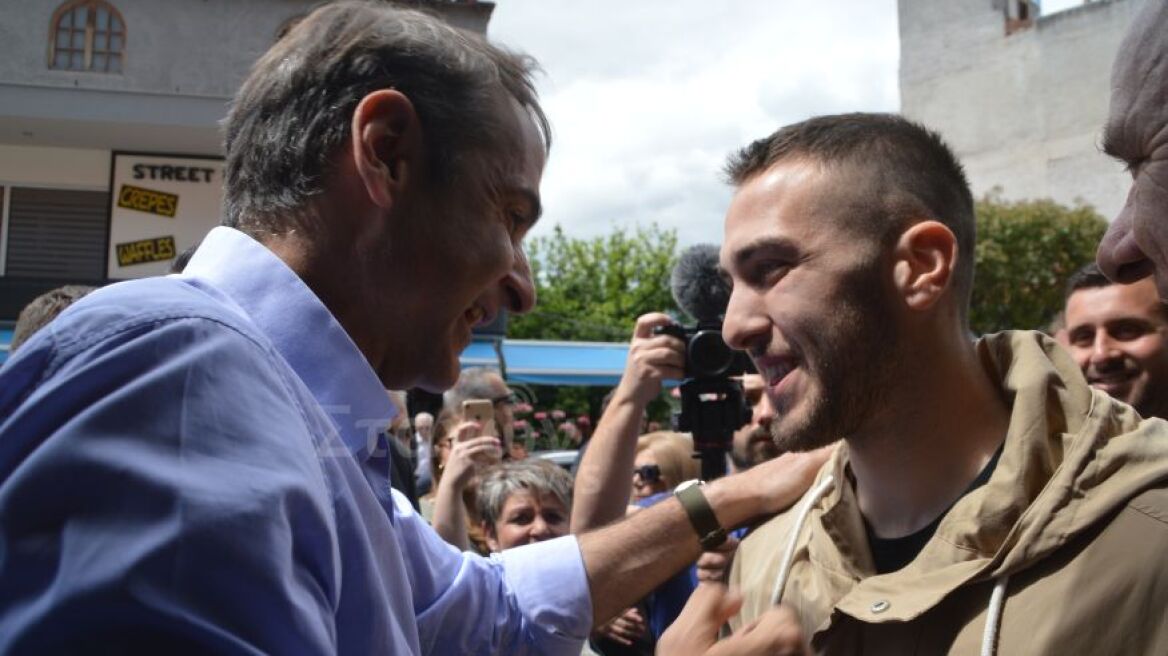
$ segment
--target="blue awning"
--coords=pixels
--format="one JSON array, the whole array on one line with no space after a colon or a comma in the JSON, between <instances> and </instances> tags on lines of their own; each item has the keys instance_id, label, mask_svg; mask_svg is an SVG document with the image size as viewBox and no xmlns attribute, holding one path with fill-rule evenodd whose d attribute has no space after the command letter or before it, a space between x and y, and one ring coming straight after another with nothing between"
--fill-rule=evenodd
<instances>
[{"instance_id":1,"label":"blue awning","mask_svg":"<svg viewBox=\"0 0 1168 656\"><path fill-rule=\"evenodd\" d=\"M463 367L490 366L504 370L508 380L540 385L615 386L623 373L628 350L628 343L541 341L535 340L503 340L501 346L504 361L500 362L495 351L495 341L474 341L462 354L460 359Z\"/></svg>"},{"instance_id":2,"label":"blue awning","mask_svg":"<svg viewBox=\"0 0 1168 656\"><path fill-rule=\"evenodd\" d=\"M9 325L0 326L0 364L3 364L7 359L13 335L13 327Z\"/></svg>"}]
</instances>

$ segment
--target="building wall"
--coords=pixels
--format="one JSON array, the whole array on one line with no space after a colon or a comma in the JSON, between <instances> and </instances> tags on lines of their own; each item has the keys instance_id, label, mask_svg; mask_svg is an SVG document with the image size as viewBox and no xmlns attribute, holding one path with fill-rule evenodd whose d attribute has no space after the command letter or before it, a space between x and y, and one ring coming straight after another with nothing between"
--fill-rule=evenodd
<instances>
[{"instance_id":1,"label":"building wall","mask_svg":"<svg viewBox=\"0 0 1168 656\"><path fill-rule=\"evenodd\" d=\"M1143 0L1101 0L1037 19L1031 26L1006 35L1006 0L899 0L901 56L900 81L902 113L940 131L966 165L975 194L979 196L997 187L1006 199L1049 198L1067 204L1086 201L1110 219L1122 206L1130 181L1122 167L1101 153L1098 144L1108 105L1110 68L1124 31Z\"/></svg>"},{"instance_id":2,"label":"building wall","mask_svg":"<svg viewBox=\"0 0 1168 656\"><path fill-rule=\"evenodd\" d=\"M28 225L11 222L13 204L35 196L30 190L73 191L68 209L60 209L62 221L71 220L79 202L93 232L94 204L112 205L117 198L111 189L113 152L219 157L222 151L219 125L229 102L255 60L273 44L284 25L320 4L320 0L107 0L122 16L126 32L122 73L101 73L53 70L48 67L52 17L64 0L19 0L0 3L0 322L13 320L23 304L38 294L65 283L103 284L105 279L73 280L61 265L60 275L13 274L9 249L15 225L26 225L19 239L28 240ZM455 25L484 34L494 3L469 0L401 0L436 12ZM106 213L106 243L91 245L102 251L115 248L108 217L120 210L110 207ZM134 267L135 275L151 275L164 270L165 261ZM68 250L82 247L63 238L59 251L62 263L69 257ZM38 211L34 213L47 227L68 225ZM21 248L19 255L40 254L39 249ZM160 192L163 183L142 183ZM159 230L180 235L183 229Z\"/></svg>"}]
</instances>

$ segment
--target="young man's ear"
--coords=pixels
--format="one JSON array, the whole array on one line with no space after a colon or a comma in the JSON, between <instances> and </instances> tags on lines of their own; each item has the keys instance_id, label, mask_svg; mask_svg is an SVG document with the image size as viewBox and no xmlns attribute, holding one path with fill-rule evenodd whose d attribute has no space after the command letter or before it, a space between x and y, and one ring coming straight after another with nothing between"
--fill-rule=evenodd
<instances>
[{"instance_id":1,"label":"young man's ear","mask_svg":"<svg viewBox=\"0 0 1168 656\"><path fill-rule=\"evenodd\" d=\"M392 89L381 89L366 95L358 104L353 114L350 134L352 163L372 202L380 207L389 209L417 168L421 153L421 132L418 117L410 100L404 94Z\"/></svg>"},{"instance_id":2,"label":"young man's ear","mask_svg":"<svg viewBox=\"0 0 1168 656\"><path fill-rule=\"evenodd\" d=\"M903 232L897 242L894 251L893 280L897 291L908 307L917 310L924 310L932 307L952 284L958 257L958 245L956 237L948 227L934 219L914 224Z\"/></svg>"}]
</instances>

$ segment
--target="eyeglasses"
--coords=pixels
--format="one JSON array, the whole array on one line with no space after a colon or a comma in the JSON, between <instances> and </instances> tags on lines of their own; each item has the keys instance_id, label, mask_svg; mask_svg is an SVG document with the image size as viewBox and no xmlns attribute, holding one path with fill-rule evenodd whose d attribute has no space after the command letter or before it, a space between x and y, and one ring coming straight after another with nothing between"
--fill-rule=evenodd
<instances>
[{"instance_id":1,"label":"eyeglasses","mask_svg":"<svg viewBox=\"0 0 1168 656\"><path fill-rule=\"evenodd\" d=\"M644 483L653 483L659 481L661 476L661 471L658 465L642 465L644 466L633 468L633 476L639 476Z\"/></svg>"},{"instance_id":2,"label":"eyeglasses","mask_svg":"<svg viewBox=\"0 0 1168 656\"><path fill-rule=\"evenodd\" d=\"M506 404L512 405L517 402L517 398L514 392L509 392L505 395L490 399L493 405Z\"/></svg>"}]
</instances>

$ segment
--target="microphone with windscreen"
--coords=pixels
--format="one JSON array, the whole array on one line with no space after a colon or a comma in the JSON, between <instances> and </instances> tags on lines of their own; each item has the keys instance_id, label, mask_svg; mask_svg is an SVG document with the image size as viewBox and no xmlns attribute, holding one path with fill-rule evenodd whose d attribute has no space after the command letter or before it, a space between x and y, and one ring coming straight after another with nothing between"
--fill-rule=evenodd
<instances>
[{"instance_id":1,"label":"microphone with windscreen","mask_svg":"<svg viewBox=\"0 0 1168 656\"><path fill-rule=\"evenodd\" d=\"M702 479L711 480L725 474L727 452L734 432L750 420L751 410L744 398L741 382L733 377L755 370L745 353L731 349L722 338L722 325L731 291L718 266L718 246L699 243L681 254L671 276L671 290L678 305L697 322L693 327L674 324L656 328L654 333L674 336L685 343L685 381L680 387L682 406L674 418L674 429L693 434L696 455L701 461Z\"/></svg>"},{"instance_id":2,"label":"microphone with windscreen","mask_svg":"<svg viewBox=\"0 0 1168 656\"><path fill-rule=\"evenodd\" d=\"M730 286L722 275L718 265L718 247L710 244L699 244L689 248L681 254L671 276L671 292L678 306L697 322L695 326L670 325L655 329L656 334L670 334L686 343L685 376L689 378L715 378L742 374L753 369L747 357L727 346L722 337L722 323L730 297Z\"/></svg>"}]
</instances>

